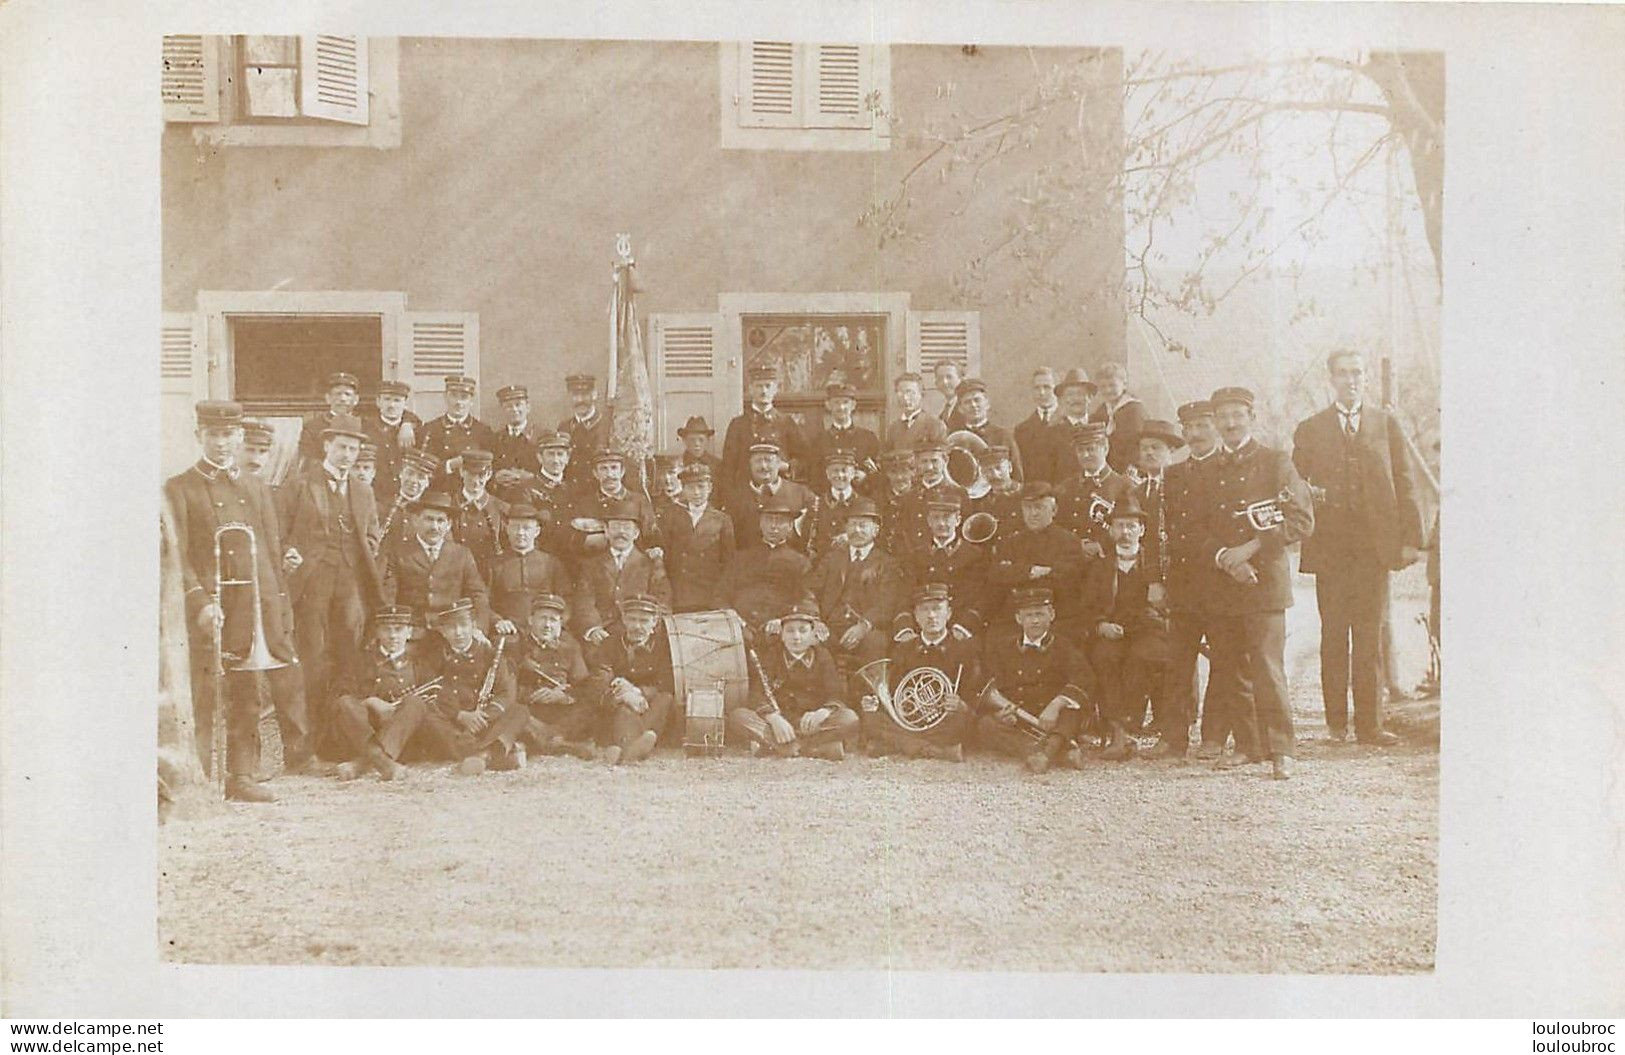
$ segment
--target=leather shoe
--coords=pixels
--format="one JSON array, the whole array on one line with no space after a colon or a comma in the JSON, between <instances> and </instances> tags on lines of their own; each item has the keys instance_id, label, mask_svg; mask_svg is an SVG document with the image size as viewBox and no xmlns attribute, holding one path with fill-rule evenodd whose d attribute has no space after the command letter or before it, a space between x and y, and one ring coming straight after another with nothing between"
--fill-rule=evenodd
<instances>
[{"instance_id":1,"label":"leather shoe","mask_svg":"<svg viewBox=\"0 0 1625 1055\"><path fill-rule=\"evenodd\" d=\"M365 768L361 762L351 760L341 763L337 766L334 775L339 782L348 782L356 780L363 775Z\"/></svg>"},{"instance_id":2,"label":"leather shoe","mask_svg":"<svg viewBox=\"0 0 1625 1055\"><path fill-rule=\"evenodd\" d=\"M1402 742L1400 737L1387 730L1377 730L1376 732L1359 736L1358 742L1365 745L1383 747L1394 746Z\"/></svg>"},{"instance_id":3,"label":"leather shoe","mask_svg":"<svg viewBox=\"0 0 1625 1055\"><path fill-rule=\"evenodd\" d=\"M459 774L465 776L477 776L483 773L488 766L484 755L474 755L463 759L456 768Z\"/></svg>"},{"instance_id":4,"label":"leather shoe","mask_svg":"<svg viewBox=\"0 0 1625 1055\"><path fill-rule=\"evenodd\" d=\"M1079 748L1074 747L1066 750L1062 757L1065 762L1069 767L1080 771L1085 769L1086 763L1083 751Z\"/></svg>"},{"instance_id":5,"label":"leather shoe","mask_svg":"<svg viewBox=\"0 0 1625 1055\"><path fill-rule=\"evenodd\" d=\"M368 749L366 757L368 762L379 774L384 781L394 781L402 779L405 774L405 768L393 759L378 745L374 744Z\"/></svg>"},{"instance_id":6,"label":"leather shoe","mask_svg":"<svg viewBox=\"0 0 1625 1055\"><path fill-rule=\"evenodd\" d=\"M618 745L613 744L603 749L602 755L602 759L605 764L612 766L618 765L621 761L622 757L622 748Z\"/></svg>"},{"instance_id":7,"label":"leather shoe","mask_svg":"<svg viewBox=\"0 0 1625 1055\"><path fill-rule=\"evenodd\" d=\"M1049 757L1043 750L1028 753L1023 762L1030 773L1039 774L1046 772L1049 767Z\"/></svg>"},{"instance_id":8,"label":"leather shoe","mask_svg":"<svg viewBox=\"0 0 1625 1055\"><path fill-rule=\"evenodd\" d=\"M809 752L813 757L831 761L839 762L844 760L845 756L844 744L839 740L828 744L822 745Z\"/></svg>"},{"instance_id":9,"label":"leather shoe","mask_svg":"<svg viewBox=\"0 0 1625 1055\"><path fill-rule=\"evenodd\" d=\"M1348 738L1348 730L1333 728L1328 730L1328 740L1334 743L1339 743L1346 742Z\"/></svg>"},{"instance_id":10,"label":"leather shoe","mask_svg":"<svg viewBox=\"0 0 1625 1055\"><path fill-rule=\"evenodd\" d=\"M925 757L937 760L959 763L964 761L963 748L961 744L956 743L948 746L932 745L926 748Z\"/></svg>"},{"instance_id":11,"label":"leather shoe","mask_svg":"<svg viewBox=\"0 0 1625 1055\"><path fill-rule=\"evenodd\" d=\"M284 775L297 776L331 776L337 774L338 765L326 761L314 755L310 755L303 758L289 761L284 768Z\"/></svg>"},{"instance_id":12,"label":"leather shoe","mask_svg":"<svg viewBox=\"0 0 1625 1055\"><path fill-rule=\"evenodd\" d=\"M1262 761L1240 752L1221 757L1216 761L1216 768L1225 770L1246 767Z\"/></svg>"},{"instance_id":13,"label":"leather shoe","mask_svg":"<svg viewBox=\"0 0 1625 1055\"><path fill-rule=\"evenodd\" d=\"M488 768L494 772L503 772L512 771L522 768L523 762L523 748L516 743L512 749L506 750L499 746L494 746L487 751L486 759Z\"/></svg>"},{"instance_id":14,"label":"leather shoe","mask_svg":"<svg viewBox=\"0 0 1625 1055\"><path fill-rule=\"evenodd\" d=\"M623 757L623 763L633 763L645 760L652 754L658 739L657 734L652 730L646 730L630 743L625 750Z\"/></svg>"},{"instance_id":15,"label":"leather shoe","mask_svg":"<svg viewBox=\"0 0 1625 1055\"><path fill-rule=\"evenodd\" d=\"M261 786L250 778L242 776L228 776L225 790L226 798L235 801L263 803L276 802L276 796L269 790Z\"/></svg>"},{"instance_id":16,"label":"leather shoe","mask_svg":"<svg viewBox=\"0 0 1625 1055\"><path fill-rule=\"evenodd\" d=\"M1101 758L1106 761L1123 761L1131 758L1137 753L1137 747L1132 740L1126 738L1107 747L1101 754Z\"/></svg>"},{"instance_id":17,"label":"leather shoe","mask_svg":"<svg viewBox=\"0 0 1625 1055\"><path fill-rule=\"evenodd\" d=\"M1273 759L1271 777L1275 780L1287 780L1292 776L1293 768L1293 760L1286 755Z\"/></svg>"}]
</instances>

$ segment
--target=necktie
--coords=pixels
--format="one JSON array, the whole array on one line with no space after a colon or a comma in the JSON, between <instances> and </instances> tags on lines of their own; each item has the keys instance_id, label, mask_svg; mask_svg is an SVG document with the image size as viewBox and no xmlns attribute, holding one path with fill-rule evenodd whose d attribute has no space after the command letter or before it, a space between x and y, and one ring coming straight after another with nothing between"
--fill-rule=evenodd
<instances>
[{"instance_id":1,"label":"necktie","mask_svg":"<svg viewBox=\"0 0 1625 1055\"><path fill-rule=\"evenodd\" d=\"M1351 438L1357 435L1357 426L1355 418L1353 414L1349 412L1339 411L1342 421L1344 435Z\"/></svg>"}]
</instances>

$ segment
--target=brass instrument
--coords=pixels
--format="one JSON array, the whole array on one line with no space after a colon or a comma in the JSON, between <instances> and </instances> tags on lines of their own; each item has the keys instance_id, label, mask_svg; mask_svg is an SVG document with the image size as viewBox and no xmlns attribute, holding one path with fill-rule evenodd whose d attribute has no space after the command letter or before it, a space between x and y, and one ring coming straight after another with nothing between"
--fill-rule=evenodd
<instances>
[{"instance_id":1,"label":"brass instrument","mask_svg":"<svg viewBox=\"0 0 1625 1055\"><path fill-rule=\"evenodd\" d=\"M398 703L408 696L438 688L443 680L443 676L437 676L419 684L402 690L392 696L387 702Z\"/></svg>"},{"instance_id":2,"label":"brass instrument","mask_svg":"<svg viewBox=\"0 0 1625 1055\"><path fill-rule=\"evenodd\" d=\"M211 599L218 614L214 631L215 657L215 695L210 750L210 775L224 796L225 786L226 720L227 706L225 676L228 672L254 672L281 668L288 665L271 654L265 636L257 551L256 534L250 525L240 522L232 522L220 526L214 533L214 588ZM243 656L229 655L224 651L224 592L226 587L251 587L253 622L249 649ZM249 578L225 578L223 541L234 534L246 537L250 572Z\"/></svg>"},{"instance_id":3,"label":"brass instrument","mask_svg":"<svg viewBox=\"0 0 1625 1055\"><path fill-rule=\"evenodd\" d=\"M981 498L990 492L992 486L981 466L979 455L989 447L988 443L975 433L962 429L951 433L946 439L948 447L948 477L966 489L969 499ZM970 469L964 468L968 460Z\"/></svg>"},{"instance_id":4,"label":"brass instrument","mask_svg":"<svg viewBox=\"0 0 1625 1055\"><path fill-rule=\"evenodd\" d=\"M1270 530L1280 526L1286 519L1284 507L1292 501L1291 489L1285 487L1273 498L1253 502L1234 512L1233 516L1246 518L1253 529L1260 531Z\"/></svg>"},{"instance_id":5,"label":"brass instrument","mask_svg":"<svg viewBox=\"0 0 1625 1055\"><path fill-rule=\"evenodd\" d=\"M962 666L951 683L944 671L931 667L919 667L909 671L899 681L895 691L890 688L888 672L891 659L883 658L867 664L856 672L869 686L883 708L902 729L921 734L937 726L948 713L947 697L957 695Z\"/></svg>"},{"instance_id":6,"label":"brass instrument","mask_svg":"<svg viewBox=\"0 0 1625 1055\"><path fill-rule=\"evenodd\" d=\"M1093 494L1087 510L1087 517L1091 522L1104 527L1115 508L1115 503L1099 494Z\"/></svg>"},{"instance_id":7,"label":"brass instrument","mask_svg":"<svg viewBox=\"0 0 1625 1055\"><path fill-rule=\"evenodd\" d=\"M996 537L1000 526L998 518L992 513L985 511L978 511L965 518L960 529L960 536L966 542L979 545L989 542Z\"/></svg>"}]
</instances>

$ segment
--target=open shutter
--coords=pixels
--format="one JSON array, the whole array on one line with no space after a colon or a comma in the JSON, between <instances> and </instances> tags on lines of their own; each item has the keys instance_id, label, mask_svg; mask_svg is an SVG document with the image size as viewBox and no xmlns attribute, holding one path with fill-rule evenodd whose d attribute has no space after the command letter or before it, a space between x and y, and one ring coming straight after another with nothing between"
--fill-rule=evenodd
<instances>
[{"instance_id":1,"label":"open shutter","mask_svg":"<svg viewBox=\"0 0 1625 1055\"><path fill-rule=\"evenodd\" d=\"M165 35L162 41L161 95L164 121L202 123L219 121L219 55L214 39L200 35Z\"/></svg>"},{"instance_id":2,"label":"open shutter","mask_svg":"<svg viewBox=\"0 0 1625 1055\"><path fill-rule=\"evenodd\" d=\"M805 46L803 59L805 66L803 83L808 86L803 126L813 128L870 128L874 117L864 101L873 88L872 48L853 44L817 44Z\"/></svg>"},{"instance_id":3,"label":"open shutter","mask_svg":"<svg viewBox=\"0 0 1625 1055\"><path fill-rule=\"evenodd\" d=\"M300 38L301 107L305 116L356 125L367 125L369 118L369 85L367 40L361 36L307 35Z\"/></svg>"},{"instance_id":4,"label":"open shutter","mask_svg":"<svg viewBox=\"0 0 1625 1055\"><path fill-rule=\"evenodd\" d=\"M721 317L714 314L656 313L649 317L649 347L654 351L651 375L654 379L656 450L676 449L676 431L691 416L703 416L720 437L727 424L726 387L731 373L721 361ZM720 453L720 442L713 438L713 453Z\"/></svg>"},{"instance_id":5,"label":"open shutter","mask_svg":"<svg viewBox=\"0 0 1625 1055\"><path fill-rule=\"evenodd\" d=\"M411 408L426 421L444 413L444 379L447 375L464 374L479 380L479 334L477 313L460 312L414 312L407 312L402 334L400 375L412 385Z\"/></svg>"},{"instance_id":6,"label":"open shutter","mask_svg":"<svg viewBox=\"0 0 1625 1055\"><path fill-rule=\"evenodd\" d=\"M917 371L928 379L939 362L954 361L959 363L965 377L981 377L981 365L978 311L921 311L907 313L907 357L908 369Z\"/></svg>"},{"instance_id":7,"label":"open shutter","mask_svg":"<svg viewBox=\"0 0 1625 1055\"><path fill-rule=\"evenodd\" d=\"M801 48L793 43L777 41L750 41L740 45L740 60L739 122L742 127L799 127L801 122L799 71Z\"/></svg>"}]
</instances>

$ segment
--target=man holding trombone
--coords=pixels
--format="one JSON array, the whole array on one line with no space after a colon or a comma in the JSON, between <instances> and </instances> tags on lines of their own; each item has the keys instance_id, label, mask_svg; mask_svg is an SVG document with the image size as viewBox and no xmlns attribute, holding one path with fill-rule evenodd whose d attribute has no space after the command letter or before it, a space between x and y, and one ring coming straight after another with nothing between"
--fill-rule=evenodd
<instances>
[{"instance_id":1,"label":"man holding trombone","mask_svg":"<svg viewBox=\"0 0 1625 1055\"><path fill-rule=\"evenodd\" d=\"M198 462L165 482L164 492L174 514L185 595L198 745L210 745L206 759L213 779L224 782L225 797L239 801L270 802L276 797L257 783L259 698L255 674L264 671L281 728L287 772L307 770L312 760L303 678L294 644L292 612L283 577L292 569L280 564L283 547L270 491L262 480L239 472L234 455L242 439L242 406L230 401L203 401L196 405L196 434L202 452Z\"/></svg>"}]
</instances>

